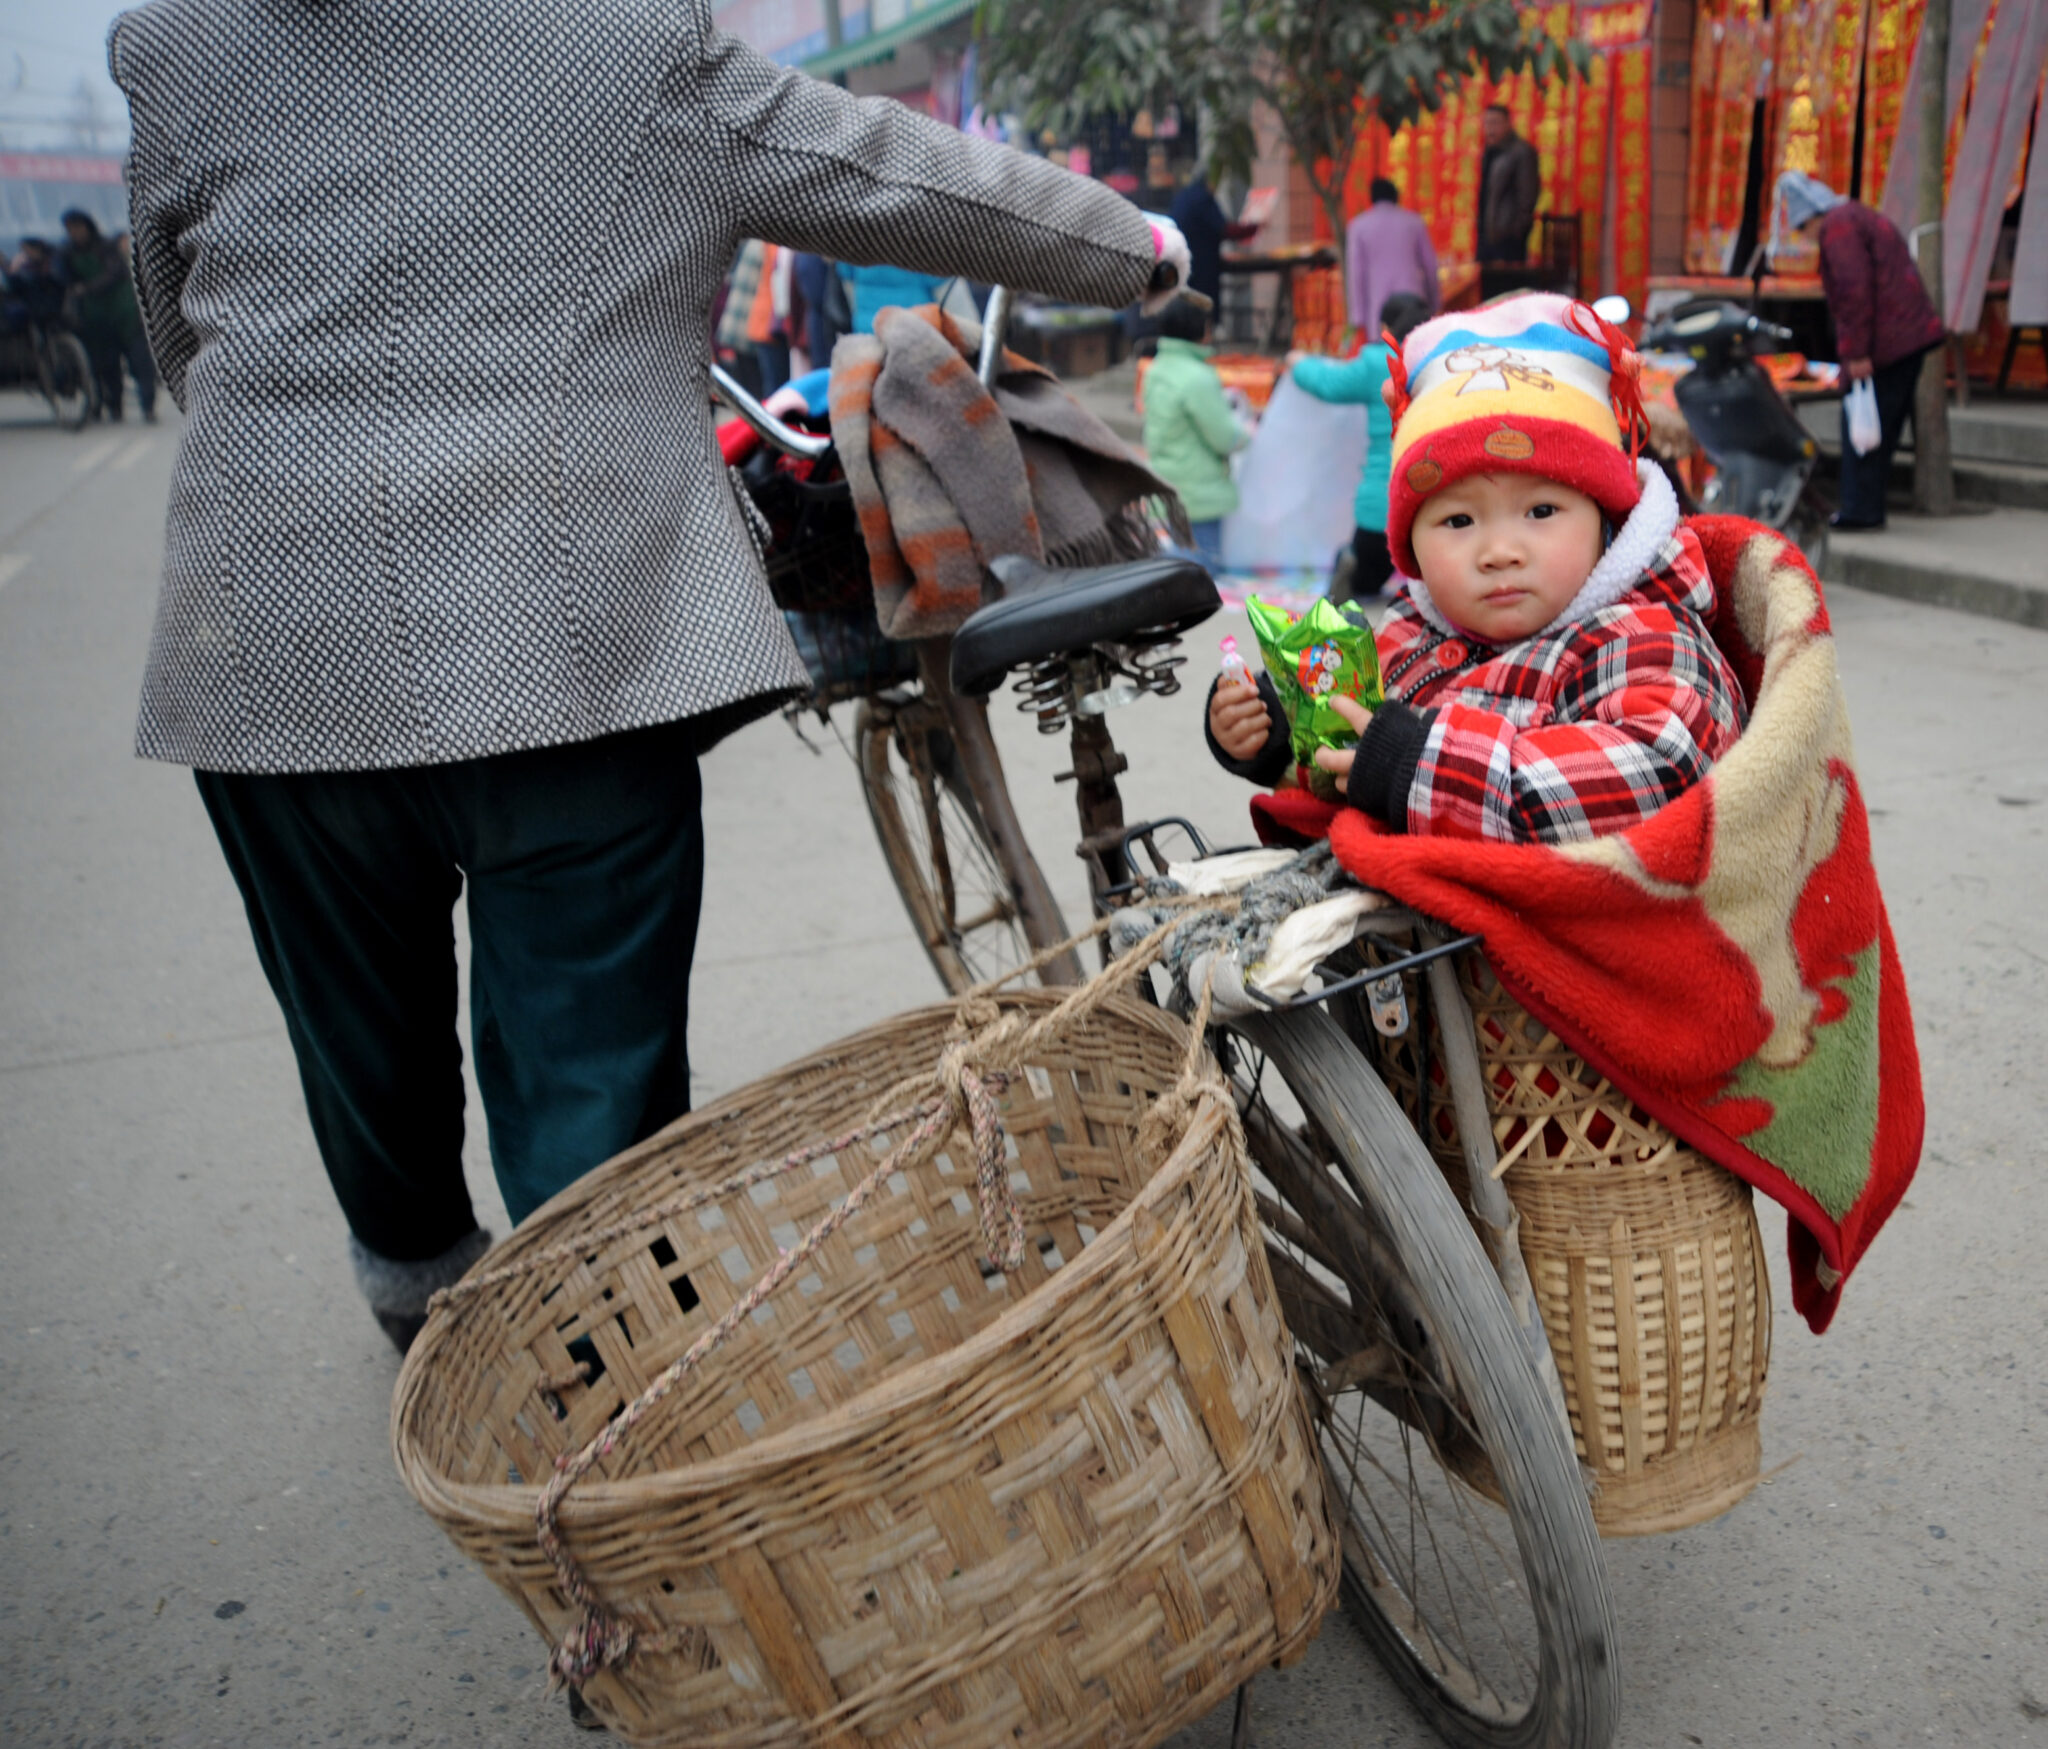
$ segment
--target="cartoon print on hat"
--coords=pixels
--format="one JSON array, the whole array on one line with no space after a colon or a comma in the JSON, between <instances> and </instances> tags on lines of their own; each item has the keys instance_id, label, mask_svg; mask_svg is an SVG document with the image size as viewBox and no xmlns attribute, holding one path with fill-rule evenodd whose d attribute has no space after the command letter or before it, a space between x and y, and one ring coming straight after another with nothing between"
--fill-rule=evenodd
<instances>
[{"instance_id":1,"label":"cartoon print on hat","mask_svg":"<svg viewBox=\"0 0 2048 1749\"><path fill-rule=\"evenodd\" d=\"M1512 426L1501 426L1487 437L1482 447L1487 455L1498 460L1527 461L1535 456L1537 447L1533 438Z\"/></svg>"},{"instance_id":2,"label":"cartoon print on hat","mask_svg":"<svg viewBox=\"0 0 2048 1749\"><path fill-rule=\"evenodd\" d=\"M1479 391L1508 392L1510 376L1536 390L1550 393L1556 386L1551 371L1521 359L1501 345L1464 345L1443 360L1446 372L1464 378L1456 392L1460 396Z\"/></svg>"}]
</instances>

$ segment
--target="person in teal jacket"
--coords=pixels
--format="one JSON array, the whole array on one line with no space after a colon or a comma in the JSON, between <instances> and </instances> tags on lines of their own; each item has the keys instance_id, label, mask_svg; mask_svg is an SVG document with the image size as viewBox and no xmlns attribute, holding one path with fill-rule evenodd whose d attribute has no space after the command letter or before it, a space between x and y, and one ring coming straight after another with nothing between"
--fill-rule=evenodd
<instances>
[{"instance_id":1,"label":"person in teal jacket","mask_svg":"<svg viewBox=\"0 0 2048 1749\"><path fill-rule=\"evenodd\" d=\"M1251 432L1233 415L1207 349L1208 313L1189 300L1177 299L1161 313L1158 351L1144 384L1144 442L1151 467L1179 495L1193 528L1196 551L1212 571L1221 566L1221 519L1238 508L1239 493L1230 471L1229 457L1250 442Z\"/></svg>"},{"instance_id":2,"label":"person in teal jacket","mask_svg":"<svg viewBox=\"0 0 2048 1749\"><path fill-rule=\"evenodd\" d=\"M852 331L857 334L872 334L877 314L890 307L913 307L936 302L949 280L890 265L851 266L842 270L851 292Z\"/></svg>"},{"instance_id":3,"label":"person in teal jacket","mask_svg":"<svg viewBox=\"0 0 2048 1749\"><path fill-rule=\"evenodd\" d=\"M1393 419L1382 390L1389 379L1388 348L1374 335L1355 358L1341 360L1297 354L1290 360L1290 371L1299 388L1316 399L1332 403L1363 403L1367 417L1367 454L1355 501L1355 529L1352 544L1355 566L1346 585L1333 585L1331 598L1371 597L1381 593L1395 573L1386 535ZM1398 292L1385 300L1380 312L1380 326L1398 342L1433 313L1422 297Z\"/></svg>"}]
</instances>

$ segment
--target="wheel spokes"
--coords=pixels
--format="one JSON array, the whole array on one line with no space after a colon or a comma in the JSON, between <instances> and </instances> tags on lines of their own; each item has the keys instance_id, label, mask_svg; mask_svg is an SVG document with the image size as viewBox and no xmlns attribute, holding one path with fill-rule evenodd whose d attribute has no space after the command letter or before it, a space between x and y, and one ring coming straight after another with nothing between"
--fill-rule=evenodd
<instances>
[{"instance_id":1,"label":"wheel spokes","mask_svg":"<svg viewBox=\"0 0 2048 1749\"><path fill-rule=\"evenodd\" d=\"M1365 1207L1362 1191L1310 1129L1288 1123L1263 1099L1257 1068L1238 1063L1239 1104L1260 1183L1254 1187L1283 1313L1295 1337L1334 1495L1341 1505L1348 1582L1400 1638L1446 1696L1475 1716L1507 1724L1527 1712L1540 1688L1535 1626L1518 1546L1504 1509L1483 1490L1495 1486L1486 1449L1399 1263Z\"/></svg>"}]
</instances>

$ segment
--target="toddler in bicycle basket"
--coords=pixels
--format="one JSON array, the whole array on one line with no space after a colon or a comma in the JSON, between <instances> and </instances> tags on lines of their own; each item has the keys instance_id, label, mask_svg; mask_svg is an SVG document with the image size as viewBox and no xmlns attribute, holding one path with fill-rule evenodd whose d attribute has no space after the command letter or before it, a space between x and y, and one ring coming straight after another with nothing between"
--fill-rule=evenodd
<instances>
[{"instance_id":1,"label":"toddler in bicycle basket","mask_svg":"<svg viewBox=\"0 0 2048 1749\"><path fill-rule=\"evenodd\" d=\"M1352 803L1392 831L1523 842L1577 841L1633 827L1697 782L1737 739L1747 716L1742 690L1710 631L1717 598L1701 548L1661 470L1636 456L1623 431L1639 425L1634 356L1624 335L1583 305L1553 294L1531 294L1415 327L1394 357L1390 391L1395 415L1387 539L1401 575L1376 643L1387 699L1376 711L1343 697L1327 701L1357 730L1356 747L1321 747L1314 757ZM1217 686L1206 719L1210 746L1225 767L1268 786L1287 780L1293 763L1288 726L1270 679Z\"/></svg>"},{"instance_id":2,"label":"toddler in bicycle basket","mask_svg":"<svg viewBox=\"0 0 2048 1749\"><path fill-rule=\"evenodd\" d=\"M1504 990L1627 1099L1789 1210L1794 1305L1818 1331L1833 1317L1844 1280L1912 1181L1925 1113L1909 1001L1872 861L1871 840L1823 589L1799 550L1777 532L1733 516L1680 517L1668 482L1624 443L1640 425L1633 361L1622 333L1563 297L1530 295L1417 327L1396 359L1389 547L1406 576L1376 640L1387 700L1374 710L1326 696L1358 733L1354 747L1317 746L1316 766L1341 781L1346 808L1293 785L1254 798L1253 817L1268 842L1327 839L1335 861L1358 882L1456 930L1477 935ZM1271 785L1326 724L1291 737L1272 693L1231 682L1212 693L1208 734L1226 765Z\"/></svg>"}]
</instances>

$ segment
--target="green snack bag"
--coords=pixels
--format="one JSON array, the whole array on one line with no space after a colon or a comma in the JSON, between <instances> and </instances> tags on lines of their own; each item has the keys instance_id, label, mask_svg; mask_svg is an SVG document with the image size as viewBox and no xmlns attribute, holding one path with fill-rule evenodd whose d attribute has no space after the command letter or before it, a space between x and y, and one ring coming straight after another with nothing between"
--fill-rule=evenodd
<instances>
[{"instance_id":1,"label":"green snack bag","mask_svg":"<svg viewBox=\"0 0 2048 1749\"><path fill-rule=\"evenodd\" d=\"M1341 799L1336 780L1313 763L1318 747L1344 748L1355 744L1357 734L1328 701L1341 694L1370 709L1378 709L1383 699L1373 631L1354 603L1342 609L1323 598L1298 617L1253 597L1247 599L1246 610L1267 669L1289 718L1293 754L1302 784L1326 800Z\"/></svg>"}]
</instances>

